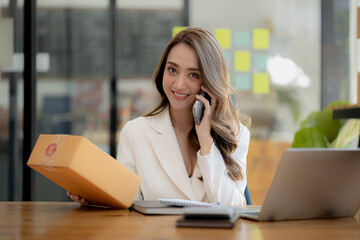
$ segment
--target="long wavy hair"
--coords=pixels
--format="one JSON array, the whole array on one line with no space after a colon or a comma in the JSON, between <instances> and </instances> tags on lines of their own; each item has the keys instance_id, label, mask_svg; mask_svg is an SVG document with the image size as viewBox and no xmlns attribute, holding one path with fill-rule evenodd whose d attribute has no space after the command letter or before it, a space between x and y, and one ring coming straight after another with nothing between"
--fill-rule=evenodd
<instances>
[{"instance_id":1,"label":"long wavy hair","mask_svg":"<svg viewBox=\"0 0 360 240\"><path fill-rule=\"evenodd\" d=\"M203 85L216 97L216 105L211 117L211 134L217 147L220 151L227 169L229 177L234 180L241 180L243 177L241 173L241 167L237 161L232 157L232 153L236 150L238 143L236 137L240 130L240 126L237 113L230 99L229 91L231 90L228 79L228 72L225 58L221 49L217 41L212 34L205 30L200 28L188 28L175 35L163 52L153 76L155 86L161 97L160 103L150 112L144 116L153 116L160 113L169 105L169 101L163 89L163 75L168 55L172 48L179 43L185 44L195 50L198 57L199 67L203 81ZM199 142L194 125L188 135L188 147L196 153L200 148ZM196 159L191 159L191 174L196 166Z\"/></svg>"}]
</instances>

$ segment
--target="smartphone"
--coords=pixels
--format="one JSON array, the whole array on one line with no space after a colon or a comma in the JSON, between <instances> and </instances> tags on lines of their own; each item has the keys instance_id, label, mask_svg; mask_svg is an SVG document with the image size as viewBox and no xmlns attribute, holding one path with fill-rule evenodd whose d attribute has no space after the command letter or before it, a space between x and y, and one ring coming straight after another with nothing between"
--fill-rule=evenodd
<instances>
[{"instance_id":1,"label":"smartphone","mask_svg":"<svg viewBox=\"0 0 360 240\"><path fill-rule=\"evenodd\" d=\"M202 101L198 100L196 100L193 106L193 110L192 108L195 124L198 125L199 125L203 117L204 112L205 108L205 107ZM200 94L201 95L205 97L209 102L211 101L211 97L206 93L203 91L201 91Z\"/></svg>"}]
</instances>

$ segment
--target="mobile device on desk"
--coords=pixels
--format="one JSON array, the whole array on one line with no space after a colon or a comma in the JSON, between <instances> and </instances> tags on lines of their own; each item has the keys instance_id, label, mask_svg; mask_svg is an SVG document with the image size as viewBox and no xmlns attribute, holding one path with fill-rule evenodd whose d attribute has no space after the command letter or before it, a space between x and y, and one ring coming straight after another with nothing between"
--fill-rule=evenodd
<instances>
[{"instance_id":1,"label":"mobile device on desk","mask_svg":"<svg viewBox=\"0 0 360 240\"><path fill-rule=\"evenodd\" d=\"M223 207L201 208L192 208L185 208L184 211L184 216L183 216L177 220L176 225L178 227L194 227L215 228L232 228L240 217L240 213L235 213L232 207Z\"/></svg>"},{"instance_id":2,"label":"mobile device on desk","mask_svg":"<svg viewBox=\"0 0 360 240\"><path fill-rule=\"evenodd\" d=\"M196 207L184 208L183 212L185 216L183 216L177 220L176 225L178 227L192 227L215 228L233 228L238 220L242 214L254 211L259 211L259 207L250 207L246 206L242 207L220 206L216 206L208 208L200 207Z\"/></svg>"},{"instance_id":3,"label":"mobile device on desk","mask_svg":"<svg viewBox=\"0 0 360 240\"><path fill-rule=\"evenodd\" d=\"M204 112L205 108L205 107L202 101L198 100L196 100L193 106L193 113L195 124L198 125L200 124L203 117ZM205 97L209 102L211 102L211 98L208 94L203 91L201 91L200 94L201 95Z\"/></svg>"},{"instance_id":4,"label":"mobile device on desk","mask_svg":"<svg viewBox=\"0 0 360 240\"><path fill-rule=\"evenodd\" d=\"M251 207L245 206L241 207L225 206L215 206L210 208L198 207L184 208L184 215L191 217L205 217L209 218L214 217L219 217L224 216L228 218L235 214L240 214L252 212L259 212L261 208L261 206L256 206L252 205Z\"/></svg>"}]
</instances>

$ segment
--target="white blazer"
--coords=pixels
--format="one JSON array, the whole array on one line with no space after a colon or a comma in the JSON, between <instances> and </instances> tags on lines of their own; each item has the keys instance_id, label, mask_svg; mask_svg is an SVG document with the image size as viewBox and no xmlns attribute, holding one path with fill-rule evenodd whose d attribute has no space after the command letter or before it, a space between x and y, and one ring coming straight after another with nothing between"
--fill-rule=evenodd
<instances>
[{"instance_id":1,"label":"white blazer","mask_svg":"<svg viewBox=\"0 0 360 240\"><path fill-rule=\"evenodd\" d=\"M250 134L247 128L241 124L238 138L239 144L233 156L239 163L242 169L243 180L239 181L234 181L227 175L227 171L220 152L213 142L209 154L202 157L198 151L197 156L197 162L192 177L189 178L181 153L174 130L172 126L168 109L166 109L159 114L149 117L141 117L127 122L121 131L117 159L120 162L129 169L142 178L139 191L135 199L138 200L157 200L160 198L173 198L184 199L207 202L220 202L221 205L237 206L246 204L244 192L247 183L246 176L246 158L249 146ZM198 178L202 176L203 182Z\"/></svg>"}]
</instances>

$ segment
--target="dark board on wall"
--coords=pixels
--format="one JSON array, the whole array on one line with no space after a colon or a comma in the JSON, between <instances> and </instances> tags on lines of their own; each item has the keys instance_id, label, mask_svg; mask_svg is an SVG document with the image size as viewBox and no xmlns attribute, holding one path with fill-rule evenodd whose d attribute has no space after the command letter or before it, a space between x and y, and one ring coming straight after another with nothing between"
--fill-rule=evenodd
<instances>
[{"instance_id":1,"label":"dark board on wall","mask_svg":"<svg viewBox=\"0 0 360 240\"><path fill-rule=\"evenodd\" d=\"M50 53L50 70L46 73L41 73L42 76L63 77L105 77L109 75L109 62L110 58L109 51L109 14L107 9L38 9L37 13L38 35L38 52ZM117 16L117 72L119 77L129 76L130 77L151 76L163 51L167 44L171 39L172 27L182 25L182 11L174 10L119 10Z\"/></svg>"},{"instance_id":2,"label":"dark board on wall","mask_svg":"<svg viewBox=\"0 0 360 240\"><path fill-rule=\"evenodd\" d=\"M171 40L172 34L172 27L182 25L181 11L131 11L119 11L118 18L119 31L117 33L117 37L119 44L117 55L118 57L118 65L117 63L118 74L129 76L139 73L141 75L152 75L153 72L163 51L167 44Z\"/></svg>"}]
</instances>

